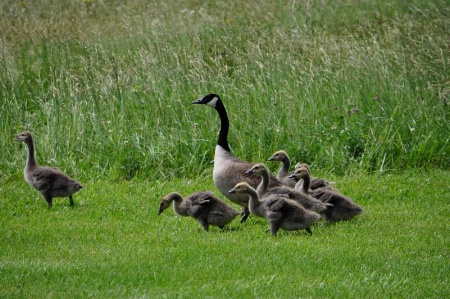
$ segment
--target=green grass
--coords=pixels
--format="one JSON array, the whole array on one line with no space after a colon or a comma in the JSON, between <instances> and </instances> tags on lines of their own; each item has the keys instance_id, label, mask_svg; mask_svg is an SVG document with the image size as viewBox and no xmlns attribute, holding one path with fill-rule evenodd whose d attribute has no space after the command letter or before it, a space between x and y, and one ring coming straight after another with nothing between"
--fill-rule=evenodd
<instances>
[{"instance_id":1,"label":"green grass","mask_svg":"<svg viewBox=\"0 0 450 299\"><path fill-rule=\"evenodd\" d=\"M274 238L267 231L268 225L261 219L250 217L246 223L232 222L224 232L214 226L208 234L193 219L178 217L170 209L157 217L158 198L174 189L185 195L195 191L214 188L210 179L185 181L179 180L168 182L144 180L114 183L99 181L93 182L75 196L76 206L69 209L67 199L56 200L53 209L47 211L45 203L25 182L12 182L2 186L0 241L2 249L0 255L0 297L7 298L65 297L82 298L90 296L96 297L201 298L249 297L270 298L314 297L355 298L367 297L424 298L445 298L449 296L450 247L448 217L450 211L449 172L435 170L428 172L408 172L404 174L334 177L342 191L353 197L366 210L363 215L350 221L333 224L320 223L313 227L311 237L304 232L281 232Z\"/></svg>"},{"instance_id":2,"label":"green grass","mask_svg":"<svg viewBox=\"0 0 450 299\"><path fill-rule=\"evenodd\" d=\"M449 50L450 7L447 0L423 1L294 1L246 1L95 1L25 1L5 0L0 5L0 143L0 297L16 298L67 297L213 297L346 298L350 297L449 298L449 233L450 105ZM313 234L281 232L275 239L265 232L267 224L253 217L241 226L236 220L227 230L204 233L194 220L177 217L170 211L156 217L157 201L163 195L174 190L186 194L200 190L216 190L211 181L211 164L219 123L216 111L189 103L212 91L223 97L231 120L230 143L237 157L254 162L266 161L276 150L285 149L294 161L310 162L315 174L338 181L340 190L351 196L366 209L364 215L351 221L328 225L321 223L313 228ZM75 195L76 208L69 208L67 199L56 200L53 210L46 210L44 201L21 179L27 149L13 141L14 134L27 129L34 133L39 164L56 166L82 182L85 188ZM274 172L279 165L268 164Z\"/></svg>"}]
</instances>

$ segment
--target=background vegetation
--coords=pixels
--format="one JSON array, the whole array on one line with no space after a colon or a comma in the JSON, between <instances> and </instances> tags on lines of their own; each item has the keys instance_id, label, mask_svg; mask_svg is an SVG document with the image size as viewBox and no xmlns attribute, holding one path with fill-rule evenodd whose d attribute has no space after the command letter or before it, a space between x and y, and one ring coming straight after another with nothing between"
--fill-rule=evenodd
<instances>
[{"instance_id":1,"label":"background vegetation","mask_svg":"<svg viewBox=\"0 0 450 299\"><path fill-rule=\"evenodd\" d=\"M355 170L372 171L413 167L436 167L446 169L450 168L449 79L449 7L446 1L294 1L257 1L252 3L219 1L214 3L193 1L75 1L5 1L0 10L1 47L0 78L3 158L0 165L3 177L14 176L24 157L24 150L11 141L14 133L26 129L35 132L39 161L43 164L54 164L84 178L107 177L129 179L139 174L147 178L193 177L204 173L205 164L211 160L218 127L218 119L214 112L189 105L192 101L210 92L219 93L225 102L232 122L230 141L238 157L253 161L265 160L276 150L283 148L297 161L306 161L322 171L344 174Z\"/></svg>"},{"instance_id":2,"label":"background vegetation","mask_svg":"<svg viewBox=\"0 0 450 299\"><path fill-rule=\"evenodd\" d=\"M0 2L0 150L0 298L73 297L263 297L397 297L449 298L449 234L450 102L449 51L450 7L447 0L377 1L340 0L334 1L181 1L57 0L21 1L7 0ZM156 203L163 194L176 190L186 195L197 190L213 189L210 165L220 121L212 109L191 106L191 102L212 91L223 98L231 120L230 142L236 156L249 161L264 161L276 150L285 149L295 161L310 162L315 173L338 181L339 189L354 198L365 210L365 214L354 220L332 225L321 223L313 228L314 235L282 232L276 239L265 233L266 223L253 217L242 226L236 221L224 232L214 229L206 235L193 220L177 217L170 211L156 218ZM13 142L13 135L26 129L34 132L39 164L57 166L81 181L86 187L75 196L76 208L70 209L65 199L56 200L53 210L46 210L42 199L23 182L22 171L26 154L24 146ZM279 165L269 164L274 171Z\"/></svg>"}]
</instances>

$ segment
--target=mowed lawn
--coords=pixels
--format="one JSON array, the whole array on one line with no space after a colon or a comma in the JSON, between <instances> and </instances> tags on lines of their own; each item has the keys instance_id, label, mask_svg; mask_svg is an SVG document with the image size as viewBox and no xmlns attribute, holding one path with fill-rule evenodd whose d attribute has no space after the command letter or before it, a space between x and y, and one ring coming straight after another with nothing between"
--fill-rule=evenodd
<instances>
[{"instance_id":1,"label":"mowed lawn","mask_svg":"<svg viewBox=\"0 0 450 299\"><path fill-rule=\"evenodd\" d=\"M252 216L242 225L237 219L224 230L213 228L207 234L194 220L177 216L170 209L157 217L158 203L161 196L175 190L185 195L198 190L215 189L209 177L196 180L108 182L100 181L86 183L86 187L75 196L76 207L70 208L66 199L56 200L53 208L48 210L44 201L24 181L11 181L1 186L0 264L1 298L85 297L204 298L248 297L265 298L290 298L294 297L333 298L391 297L400 298L445 298L450 295L449 280L450 265L449 254L450 173L445 171L409 171L403 174L369 175L356 175L331 178L337 181L341 191L350 196L365 209L365 214L349 221L332 224L322 222L314 226L312 237L305 232L280 232L276 237L272 237L264 220Z\"/></svg>"}]
</instances>

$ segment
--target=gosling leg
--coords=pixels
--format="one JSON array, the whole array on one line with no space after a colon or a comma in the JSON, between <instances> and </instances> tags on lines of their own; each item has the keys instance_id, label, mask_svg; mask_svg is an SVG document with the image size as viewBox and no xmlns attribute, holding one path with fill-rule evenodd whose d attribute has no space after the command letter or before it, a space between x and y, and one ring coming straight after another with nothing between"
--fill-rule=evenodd
<instances>
[{"instance_id":1,"label":"gosling leg","mask_svg":"<svg viewBox=\"0 0 450 299\"><path fill-rule=\"evenodd\" d=\"M69 203L70 207L73 207L74 206L74 202L72 196L73 195L69 195Z\"/></svg>"},{"instance_id":2,"label":"gosling leg","mask_svg":"<svg viewBox=\"0 0 450 299\"><path fill-rule=\"evenodd\" d=\"M310 228L308 226L305 230L311 235L312 235L312 232Z\"/></svg>"},{"instance_id":3,"label":"gosling leg","mask_svg":"<svg viewBox=\"0 0 450 299\"><path fill-rule=\"evenodd\" d=\"M52 199L51 192L45 192L45 191L41 193L45 200L46 200L48 208L51 208L52 206Z\"/></svg>"},{"instance_id":4,"label":"gosling leg","mask_svg":"<svg viewBox=\"0 0 450 299\"><path fill-rule=\"evenodd\" d=\"M247 207L243 207L242 214L241 212L242 217L240 223L244 223L247 219L250 213Z\"/></svg>"}]
</instances>

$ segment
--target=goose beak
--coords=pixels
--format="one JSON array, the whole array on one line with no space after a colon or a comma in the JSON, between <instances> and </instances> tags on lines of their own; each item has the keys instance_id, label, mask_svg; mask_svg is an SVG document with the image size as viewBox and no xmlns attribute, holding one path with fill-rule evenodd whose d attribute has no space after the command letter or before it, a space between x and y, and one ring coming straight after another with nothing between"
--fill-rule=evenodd
<instances>
[{"instance_id":1,"label":"goose beak","mask_svg":"<svg viewBox=\"0 0 450 299\"><path fill-rule=\"evenodd\" d=\"M236 193L236 192L235 188L233 188L228 191L228 192L232 194L235 193Z\"/></svg>"},{"instance_id":2,"label":"goose beak","mask_svg":"<svg viewBox=\"0 0 450 299\"><path fill-rule=\"evenodd\" d=\"M158 216L164 211L160 208L158 212Z\"/></svg>"},{"instance_id":3,"label":"goose beak","mask_svg":"<svg viewBox=\"0 0 450 299\"><path fill-rule=\"evenodd\" d=\"M202 98L201 98L193 102L191 103L193 104L203 104L202 100L204 99Z\"/></svg>"}]
</instances>

